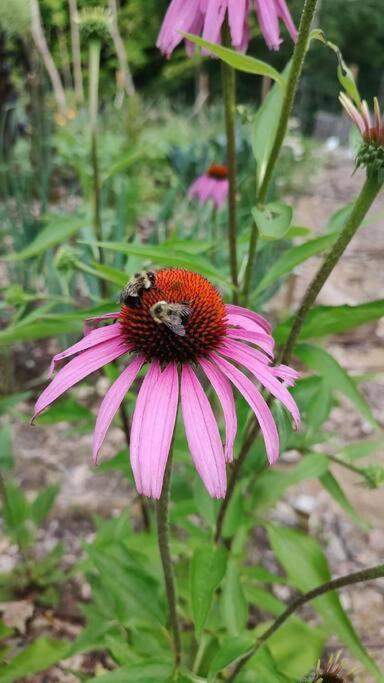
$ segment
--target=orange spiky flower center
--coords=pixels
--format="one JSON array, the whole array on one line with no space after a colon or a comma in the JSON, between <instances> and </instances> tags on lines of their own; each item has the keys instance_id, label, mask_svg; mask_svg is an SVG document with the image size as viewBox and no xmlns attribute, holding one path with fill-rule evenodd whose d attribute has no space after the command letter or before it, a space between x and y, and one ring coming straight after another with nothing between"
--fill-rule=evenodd
<instances>
[{"instance_id":1,"label":"orange spiky flower center","mask_svg":"<svg viewBox=\"0 0 384 683\"><path fill-rule=\"evenodd\" d=\"M226 316L224 304L218 292L208 280L199 274L182 269L161 269L156 273L154 285L140 292L138 307L122 306L119 319L124 337L133 350L144 355L147 360L157 359L161 362L175 361L182 363L196 360L200 357L204 357L217 348L226 333ZM156 303L165 301L169 304L181 304L188 307L188 315L181 319L184 332L183 336L178 335L163 322L156 321L151 313Z\"/></svg>"},{"instance_id":2,"label":"orange spiky flower center","mask_svg":"<svg viewBox=\"0 0 384 683\"><path fill-rule=\"evenodd\" d=\"M223 180L228 178L228 168L226 165L216 164L212 164L208 169L207 174L209 177L214 178L219 180Z\"/></svg>"}]
</instances>

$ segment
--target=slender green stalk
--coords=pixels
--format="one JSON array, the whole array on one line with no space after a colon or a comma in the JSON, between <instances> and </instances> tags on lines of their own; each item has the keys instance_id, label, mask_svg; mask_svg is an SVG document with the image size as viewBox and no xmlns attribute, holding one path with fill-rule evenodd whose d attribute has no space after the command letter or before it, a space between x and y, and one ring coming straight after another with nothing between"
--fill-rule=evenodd
<instances>
[{"instance_id":1,"label":"slender green stalk","mask_svg":"<svg viewBox=\"0 0 384 683\"><path fill-rule=\"evenodd\" d=\"M168 512L172 461L172 456L170 452L166 468L161 496L156 505L157 517L157 524L158 544L163 570L169 613L169 617L173 640L175 664L176 668L179 666L181 658L181 648L180 631L177 613L175 583L169 544L169 535Z\"/></svg>"},{"instance_id":2,"label":"slender green stalk","mask_svg":"<svg viewBox=\"0 0 384 683\"><path fill-rule=\"evenodd\" d=\"M286 609L283 613L279 615L268 629L259 637L251 650L236 666L234 670L227 680L230 683L234 681L241 670L248 661L285 622L290 616L302 606L308 602L320 596L332 591L351 585L384 577L384 563L376 566L349 574L343 576L325 583L296 598Z\"/></svg>"},{"instance_id":3,"label":"slender green stalk","mask_svg":"<svg viewBox=\"0 0 384 683\"><path fill-rule=\"evenodd\" d=\"M98 160L97 129L98 99L100 60L101 44L99 40L92 39L89 44L89 110L91 141L91 158L93 182L93 222L95 237L97 241L102 241L101 201L101 186ZM98 259L100 264L104 264L104 256L102 248L98 246ZM101 280L101 293L104 298L106 295L106 284L104 280Z\"/></svg>"},{"instance_id":4,"label":"slender green stalk","mask_svg":"<svg viewBox=\"0 0 384 683\"><path fill-rule=\"evenodd\" d=\"M277 129L276 133L264 176L257 195L257 202L261 204L265 202L273 172L283 143L294 102L295 97L305 58L312 21L316 10L317 0L305 0L299 27L298 37L293 54L292 61ZM250 290L259 232L257 224L254 221L251 233L247 262L244 279L243 294L243 299L246 304Z\"/></svg>"},{"instance_id":5,"label":"slender green stalk","mask_svg":"<svg viewBox=\"0 0 384 683\"><path fill-rule=\"evenodd\" d=\"M222 62L222 78L224 102L225 120L227 147L228 181L229 179L228 208L228 233L230 266L233 289L232 299L234 303L238 303L238 276L237 253L237 228L236 205L236 143L235 128L236 106L236 93L235 70L228 65ZM228 22L226 20L223 26L222 33L222 41L224 46L231 46Z\"/></svg>"},{"instance_id":6,"label":"slender green stalk","mask_svg":"<svg viewBox=\"0 0 384 683\"><path fill-rule=\"evenodd\" d=\"M284 363L288 363L290 359L295 345L306 317L308 313L315 301L321 289L361 224L365 216L379 192L383 183L379 182L376 175L369 175L367 178L356 200L352 211L337 241L324 260L322 265L310 283L305 293L300 306L295 316L294 321L287 340L279 355L278 362Z\"/></svg>"}]
</instances>

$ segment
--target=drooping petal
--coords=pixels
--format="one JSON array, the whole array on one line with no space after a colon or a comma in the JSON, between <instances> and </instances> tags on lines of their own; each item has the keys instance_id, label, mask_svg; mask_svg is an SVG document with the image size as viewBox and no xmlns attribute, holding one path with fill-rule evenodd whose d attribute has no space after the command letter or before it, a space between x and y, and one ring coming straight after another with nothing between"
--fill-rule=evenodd
<instances>
[{"instance_id":1,"label":"drooping petal","mask_svg":"<svg viewBox=\"0 0 384 683\"><path fill-rule=\"evenodd\" d=\"M271 333L272 327L268 320L267 320L262 316L244 307L239 306L234 304L226 304L225 306L227 314L232 314L237 316L241 316L252 320L260 326L269 334Z\"/></svg>"},{"instance_id":2,"label":"drooping petal","mask_svg":"<svg viewBox=\"0 0 384 683\"><path fill-rule=\"evenodd\" d=\"M285 406L291 414L297 429L300 427L300 414L297 405L287 389L275 376L270 367L260 362L254 353L254 349L239 342L233 341L227 341L220 346L218 350L226 356L246 367L267 390Z\"/></svg>"},{"instance_id":3,"label":"drooping petal","mask_svg":"<svg viewBox=\"0 0 384 683\"><path fill-rule=\"evenodd\" d=\"M287 365L282 364L271 368L271 370L275 376L282 380L289 386L294 386L295 383L300 376L299 372Z\"/></svg>"},{"instance_id":4,"label":"drooping petal","mask_svg":"<svg viewBox=\"0 0 384 683\"><path fill-rule=\"evenodd\" d=\"M228 19L231 35L231 41L234 48L243 49L244 47L244 35L247 31L247 21L249 9L249 0L228 0Z\"/></svg>"},{"instance_id":5,"label":"drooping petal","mask_svg":"<svg viewBox=\"0 0 384 683\"><path fill-rule=\"evenodd\" d=\"M229 181L226 179L219 180L215 180L215 184L212 188L212 199L216 205L220 209L224 205L227 200L229 189Z\"/></svg>"},{"instance_id":6,"label":"drooping petal","mask_svg":"<svg viewBox=\"0 0 384 683\"><path fill-rule=\"evenodd\" d=\"M368 106L366 100L362 100L361 106L360 110L363 117L366 129L366 132L369 133L372 126L371 118Z\"/></svg>"},{"instance_id":7,"label":"drooping petal","mask_svg":"<svg viewBox=\"0 0 384 683\"><path fill-rule=\"evenodd\" d=\"M101 343L82 352L63 367L54 378L40 396L36 402L34 414L32 421L48 406L52 403L70 388L89 375L120 356L126 353L126 343L119 337Z\"/></svg>"},{"instance_id":8,"label":"drooping petal","mask_svg":"<svg viewBox=\"0 0 384 683\"><path fill-rule=\"evenodd\" d=\"M158 361L154 361L151 366L144 380L138 396L132 422L130 452L132 468L138 493L157 499L161 494L165 469L172 440L176 418L179 392L178 385L178 376L176 362L169 363L162 373Z\"/></svg>"},{"instance_id":9,"label":"drooping petal","mask_svg":"<svg viewBox=\"0 0 384 683\"><path fill-rule=\"evenodd\" d=\"M144 356L137 356L123 372L119 376L106 393L100 407L97 418L93 438L93 463L97 464L98 454L106 434L111 423L125 396L145 361Z\"/></svg>"},{"instance_id":10,"label":"drooping petal","mask_svg":"<svg viewBox=\"0 0 384 683\"><path fill-rule=\"evenodd\" d=\"M186 434L189 447L194 464L209 494L214 498L224 498L226 490L226 474L224 454L217 423L208 399L200 383L192 369L185 365L182 370L181 385L181 404Z\"/></svg>"},{"instance_id":11,"label":"drooping petal","mask_svg":"<svg viewBox=\"0 0 384 683\"><path fill-rule=\"evenodd\" d=\"M221 29L226 13L228 0L210 0L206 13L202 37L203 39L213 43L217 43L221 42Z\"/></svg>"},{"instance_id":12,"label":"drooping petal","mask_svg":"<svg viewBox=\"0 0 384 683\"><path fill-rule=\"evenodd\" d=\"M183 39L181 32L190 32L196 21L196 17L200 15L200 0L172 0L169 6L163 21L156 43L156 45L166 57L170 57L174 49Z\"/></svg>"},{"instance_id":13,"label":"drooping petal","mask_svg":"<svg viewBox=\"0 0 384 683\"><path fill-rule=\"evenodd\" d=\"M278 50L281 42L279 28L277 12L274 2L274 0L254 0L256 13L262 34L269 49Z\"/></svg>"},{"instance_id":14,"label":"drooping petal","mask_svg":"<svg viewBox=\"0 0 384 683\"><path fill-rule=\"evenodd\" d=\"M341 104L351 119L359 129L362 136L364 136L365 130L365 125L363 117L355 106L349 98L343 93L339 93L339 100Z\"/></svg>"},{"instance_id":15,"label":"drooping petal","mask_svg":"<svg viewBox=\"0 0 384 683\"><path fill-rule=\"evenodd\" d=\"M95 327L98 327L98 323L105 320L112 319L118 319L120 315L120 311L114 312L104 314L100 316L91 317L84 320L83 331L85 336L89 334Z\"/></svg>"},{"instance_id":16,"label":"drooping petal","mask_svg":"<svg viewBox=\"0 0 384 683\"><path fill-rule=\"evenodd\" d=\"M119 323L114 323L114 324L102 327L102 328L92 330L78 342L69 347L64 351L57 354L52 358L49 373L52 374L55 368L56 364L68 357L92 347L104 341L118 337L121 337L121 327ZM129 349L127 345L127 352Z\"/></svg>"},{"instance_id":17,"label":"drooping petal","mask_svg":"<svg viewBox=\"0 0 384 683\"><path fill-rule=\"evenodd\" d=\"M293 41L296 42L297 38L298 32L295 25L293 21L285 0L275 0L277 8L278 15L283 21Z\"/></svg>"},{"instance_id":18,"label":"drooping petal","mask_svg":"<svg viewBox=\"0 0 384 683\"><path fill-rule=\"evenodd\" d=\"M258 420L265 444L268 461L272 464L278 459L279 453L279 435L271 412L266 402L250 379L234 366L216 353L212 353L211 358L223 373L229 378L246 400L254 412Z\"/></svg>"},{"instance_id":19,"label":"drooping petal","mask_svg":"<svg viewBox=\"0 0 384 683\"><path fill-rule=\"evenodd\" d=\"M236 409L231 384L219 369L214 365L205 359L200 359L199 363L203 369L212 385L217 395L223 411L225 423L226 433L224 452L226 462L231 462L233 459L233 447L237 429L237 420Z\"/></svg>"},{"instance_id":20,"label":"drooping petal","mask_svg":"<svg viewBox=\"0 0 384 683\"><path fill-rule=\"evenodd\" d=\"M269 356L273 358L274 350L275 343L273 337L262 332L257 332L239 329L240 328L228 328L227 332L227 336L231 338L244 340L253 343L257 345L266 352Z\"/></svg>"}]
</instances>

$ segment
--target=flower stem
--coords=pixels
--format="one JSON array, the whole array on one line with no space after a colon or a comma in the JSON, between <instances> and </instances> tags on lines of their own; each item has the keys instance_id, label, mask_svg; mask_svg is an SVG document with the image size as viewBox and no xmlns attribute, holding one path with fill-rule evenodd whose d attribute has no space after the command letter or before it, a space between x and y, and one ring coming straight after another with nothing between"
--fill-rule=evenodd
<instances>
[{"instance_id":1,"label":"flower stem","mask_svg":"<svg viewBox=\"0 0 384 683\"><path fill-rule=\"evenodd\" d=\"M351 213L337 241L328 254L306 290L300 306L295 316L294 321L287 340L284 345L277 361L283 363L288 363L290 359L295 345L306 317L324 284L342 255L352 238L361 224L365 216L379 192L383 183L378 181L377 176L368 176L356 200Z\"/></svg>"},{"instance_id":2,"label":"flower stem","mask_svg":"<svg viewBox=\"0 0 384 683\"><path fill-rule=\"evenodd\" d=\"M289 74L277 129L263 179L260 186L257 197L257 202L261 204L265 202L273 172L283 143L292 109L307 49L310 31L318 0L305 0L299 27L298 38L293 52L292 63ZM247 263L245 273L243 291L243 299L246 304L249 295L256 252L259 231L256 223L254 221L251 233Z\"/></svg>"},{"instance_id":3,"label":"flower stem","mask_svg":"<svg viewBox=\"0 0 384 683\"><path fill-rule=\"evenodd\" d=\"M170 624L172 632L174 650L175 664L176 668L179 666L181 657L181 645L179 624L177 615L175 583L169 544L169 536L168 513L172 460L172 455L170 452L165 472L162 492L156 506L157 516L157 524L158 544L163 570L169 613Z\"/></svg>"},{"instance_id":4,"label":"flower stem","mask_svg":"<svg viewBox=\"0 0 384 683\"><path fill-rule=\"evenodd\" d=\"M236 666L234 670L228 679L228 683L233 682L246 663L285 622L295 611L308 602L318 597L331 591L362 582L384 577L384 563L376 566L349 574L343 576L325 583L307 592L293 600L283 613L279 615L268 629L259 637L251 650Z\"/></svg>"},{"instance_id":5,"label":"flower stem","mask_svg":"<svg viewBox=\"0 0 384 683\"><path fill-rule=\"evenodd\" d=\"M93 182L93 221L95 237L98 242L102 241L101 202L101 187L98 161L97 128L98 100L100 57L101 45L99 40L91 40L89 46L89 114L91 138L91 158ZM100 264L104 264L104 255L101 247L98 247L98 259ZM101 283L101 293L104 298L106 295L106 283L102 278Z\"/></svg>"},{"instance_id":6,"label":"flower stem","mask_svg":"<svg viewBox=\"0 0 384 683\"><path fill-rule=\"evenodd\" d=\"M237 229L236 206L236 146L235 127L236 105L236 93L235 70L229 65L222 62L222 78L224 101L225 122L227 145L227 157L229 186L228 201L228 229L229 251L231 277L233 288L232 298L234 303L238 303L238 277L237 254ZM229 47L231 46L228 22L225 20L222 30L222 41L223 45Z\"/></svg>"}]
</instances>

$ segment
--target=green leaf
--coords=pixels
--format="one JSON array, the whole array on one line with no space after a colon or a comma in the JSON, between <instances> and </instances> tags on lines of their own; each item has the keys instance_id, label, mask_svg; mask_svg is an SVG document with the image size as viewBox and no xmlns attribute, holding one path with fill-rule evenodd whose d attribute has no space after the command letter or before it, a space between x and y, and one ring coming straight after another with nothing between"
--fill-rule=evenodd
<instances>
[{"instance_id":1,"label":"green leaf","mask_svg":"<svg viewBox=\"0 0 384 683\"><path fill-rule=\"evenodd\" d=\"M32 674L48 669L61 660L66 658L69 648L69 643L44 637L40 637L19 653L7 664L0 665L0 683L12 683Z\"/></svg>"},{"instance_id":2,"label":"green leaf","mask_svg":"<svg viewBox=\"0 0 384 683\"><path fill-rule=\"evenodd\" d=\"M155 683L169 683L173 668L172 662L162 660L157 658L149 659L137 664L129 666L125 666L103 675L94 677L88 680L88 683Z\"/></svg>"},{"instance_id":3,"label":"green leaf","mask_svg":"<svg viewBox=\"0 0 384 683\"><path fill-rule=\"evenodd\" d=\"M38 526L42 524L52 508L56 498L59 492L60 488L59 484L54 484L47 487L39 493L37 497L31 505L31 512L34 523Z\"/></svg>"},{"instance_id":4,"label":"green leaf","mask_svg":"<svg viewBox=\"0 0 384 683\"><path fill-rule=\"evenodd\" d=\"M300 679L308 673L308 671L315 668L318 661L322 654L324 645L326 640L326 635L323 630L309 626L301 620L293 616L268 640L268 647L279 670L290 676L296 680Z\"/></svg>"},{"instance_id":5,"label":"green leaf","mask_svg":"<svg viewBox=\"0 0 384 683\"><path fill-rule=\"evenodd\" d=\"M2 485L4 502L3 507L3 513L4 521L9 531L16 530L22 526L28 518L29 514L29 505L22 489L11 482L12 481L5 480Z\"/></svg>"},{"instance_id":6,"label":"green leaf","mask_svg":"<svg viewBox=\"0 0 384 683\"><path fill-rule=\"evenodd\" d=\"M265 205L261 205L252 208L252 215L260 233L261 238L267 240L275 240L283 238L288 231L291 224L293 211L289 205L279 201L275 201Z\"/></svg>"},{"instance_id":7,"label":"green leaf","mask_svg":"<svg viewBox=\"0 0 384 683\"><path fill-rule=\"evenodd\" d=\"M380 449L383 444L383 440L381 436L380 438L376 439L364 440L358 441L347 445L337 452L337 456L352 462L357 460L368 456Z\"/></svg>"},{"instance_id":8,"label":"green leaf","mask_svg":"<svg viewBox=\"0 0 384 683\"><path fill-rule=\"evenodd\" d=\"M0 416L7 413L12 410L12 408L16 406L21 402L26 400L30 397L32 392L28 391L9 395L4 397L0 397Z\"/></svg>"},{"instance_id":9,"label":"green leaf","mask_svg":"<svg viewBox=\"0 0 384 683\"><path fill-rule=\"evenodd\" d=\"M286 606L270 591L260 587L261 586L245 585L245 592L248 602L255 605L266 613L277 616L283 612Z\"/></svg>"},{"instance_id":10,"label":"green leaf","mask_svg":"<svg viewBox=\"0 0 384 683\"><path fill-rule=\"evenodd\" d=\"M148 261L156 264L184 268L196 271L203 275L228 285L228 281L219 270L214 267L208 260L200 255L179 251L171 251L163 245L156 246L143 244L111 242L82 241L82 243L88 244L130 255L139 257L144 261Z\"/></svg>"},{"instance_id":11,"label":"green leaf","mask_svg":"<svg viewBox=\"0 0 384 683\"><path fill-rule=\"evenodd\" d=\"M255 678L255 683L297 683L297 679L295 680L278 670L277 665L268 647L263 646L250 661L248 665L251 670L257 674L257 678ZM246 679L250 681L254 679Z\"/></svg>"},{"instance_id":12,"label":"green leaf","mask_svg":"<svg viewBox=\"0 0 384 683\"><path fill-rule=\"evenodd\" d=\"M79 231L82 228L89 224L89 219L84 217L78 217L71 215L66 217L54 216L49 216L49 223L38 235L33 242L21 251L1 258L8 261L15 261L24 260L38 255L44 252L48 249L64 242Z\"/></svg>"},{"instance_id":13,"label":"green leaf","mask_svg":"<svg viewBox=\"0 0 384 683\"><path fill-rule=\"evenodd\" d=\"M306 242L298 246L295 246L289 249L274 263L260 282L252 295L252 297L264 290L285 274L292 272L295 267L313 256L329 248L337 240L337 235L330 234Z\"/></svg>"},{"instance_id":14,"label":"green leaf","mask_svg":"<svg viewBox=\"0 0 384 683\"><path fill-rule=\"evenodd\" d=\"M370 526L362 520L349 501L339 483L331 471L328 471L319 478L322 485L332 497L348 515L357 526L366 531Z\"/></svg>"},{"instance_id":15,"label":"green leaf","mask_svg":"<svg viewBox=\"0 0 384 683\"><path fill-rule=\"evenodd\" d=\"M384 314L384 300L381 299L354 306L347 305L335 306L320 306L309 311L300 333L299 338L304 340L316 337L345 332L360 325L380 319ZM293 322L293 316L276 327L274 331L274 337L280 343L284 342L287 338Z\"/></svg>"},{"instance_id":16,"label":"green leaf","mask_svg":"<svg viewBox=\"0 0 384 683\"><path fill-rule=\"evenodd\" d=\"M12 433L10 425L6 424L0 431L0 470L7 471L12 470L14 466L14 462L12 446Z\"/></svg>"},{"instance_id":17,"label":"green leaf","mask_svg":"<svg viewBox=\"0 0 384 683\"><path fill-rule=\"evenodd\" d=\"M103 178L103 182L109 178L128 169L139 160L145 156L147 152L151 149L150 144L141 148L136 149L135 151L131 151L125 154L117 161L111 166L107 170Z\"/></svg>"},{"instance_id":18,"label":"green leaf","mask_svg":"<svg viewBox=\"0 0 384 683\"><path fill-rule=\"evenodd\" d=\"M221 596L221 609L225 626L229 634L234 636L239 635L244 631L248 617L248 608L240 580L240 571L239 562L233 558L229 558Z\"/></svg>"},{"instance_id":19,"label":"green leaf","mask_svg":"<svg viewBox=\"0 0 384 683\"><path fill-rule=\"evenodd\" d=\"M209 545L198 547L195 551L191 561L190 572L190 589L192 610L196 633L197 638L200 638L202 629L204 625L210 609L215 591L222 579L225 573L227 561L227 551L221 546Z\"/></svg>"},{"instance_id":20,"label":"green leaf","mask_svg":"<svg viewBox=\"0 0 384 683\"><path fill-rule=\"evenodd\" d=\"M284 90L286 83L282 75L267 63L231 49L205 40L192 34L181 32L184 37L193 43L203 48L209 49L210 52L235 69L242 72L269 77L278 83Z\"/></svg>"},{"instance_id":21,"label":"green leaf","mask_svg":"<svg viewBox=\"0 0 384 683\"><path fill-rule=\"evenodd\" d=\"M241 657L247 654L251 649L255 643L255 638L250 635L243 635L241 636L231 637L224 640L219 650L212 660L209 672L210 676L217 674L220 671L233 664Z\"/></svg>"},{"instance_id":22,"label":"green leaf","mask_svg":"<svg viewBox=\"0 0 384 683\"><path fill-rule=\"evenodd\" d=\"M314 538L292 529L268 523L267 528L268 535L271 546L277 558L287 573L290 583L301 591L306 592L330 580L331 576L326 558L319 544ZM384 677L380 672L376 664L368 654L355 631L340 602L337 592L330 592L310 602L321 616L330 632L336 634L377 680L383 682Z\"/></svg>"},{"instance_id":23,"label":"green leaf","mask_svg":"<svg viewBox=\"0 0 384 683\"><path fill-rule=\"evenodd\" d=\"M99 278L115 284L121 288L125 285L129 277L119 270L110 266L103 265L93 261L91 266L78 259L75 262L75 267L82 272L86 272Z\"/></svg>"},{"instance_id":24,"label":"green leaf","mask_svg":"<svg viewBox=\"0 0 384 683\"><path fill-rule=\"evenodd\" d=\"M363 417L372 425L376 428L379 428L370 407L352 379L333 356L323 349L319 347L308 344L298 344L295 348L295 354L299 359L318 374L323 377L324 380L333 390L341 392L345 397L349 399Z\"/></svg>"},{"instance_id":25,"label":"green leaf","mask_svg":"<svg viewBox=\"0 0 384 683\"><path fill-rule=\"evenodd\" d=\"M60 334L81 331L82 329L82 321L74 319L58 320L46 320L23 325L12 326L0 331L0 346L20 342L51 337L56 337Z\"/></svg>"},{"instance_id":26,"label":"green leaf","mask_svg":"<svg viewBox=\"0 0 384 683\"><path fill-rule=\"evenodd\" d=\"M284 95L283 89L279 85L274 85L255 114L253 125L252 144L253 153L257 163L257 176L258 186L262 183L269 158L275 138L278 126ZM286 67L283 72L282 78L287 78L289 73L290 63ZM267 129L268 134L264 133Z\"/></svg>"},{"instance_id":27,"label":"green leaf","mask_svg":"<svg viewBox=\"0 0 384 683\"><path fill-rule=\"evenodd\" d=\"M41 415L36 419L36 424L52 424L60 422L77 422L81 420L93 420L93 415L90 410L71 397L65 397L57 402Z\"/></svg>"}]
</instances>

